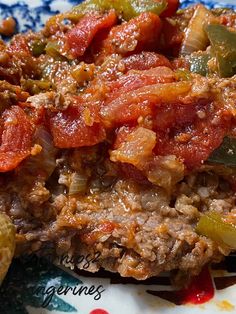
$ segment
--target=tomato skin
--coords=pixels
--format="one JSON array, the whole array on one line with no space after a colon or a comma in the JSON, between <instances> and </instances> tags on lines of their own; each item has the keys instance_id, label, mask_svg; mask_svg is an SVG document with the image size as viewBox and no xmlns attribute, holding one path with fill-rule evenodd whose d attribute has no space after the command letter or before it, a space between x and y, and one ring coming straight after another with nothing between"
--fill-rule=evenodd
<instances>
[{"instance_id":1,"label":"tomato skin","mask_svg":"<svg viewBox=\"0 0 236 314\"><path fill-rule=\"evenodd\" d=\"M133 53L138 53L144 50L149 51L157 50L159 38L161 31L162 27L162 23L160 18L156 14L149 12L145 12L127 22L112 28L108 35L108 37L101 43L100 52L96 61L97 64L102 64L107 56L115 53L119 54L123 56L127 56Z\"/></svg>"},{"instance_id":2,"label":"tomato skin","mask_svg":"<svg viewBox=\"0 0 236 314\"><path fill-rule=\"evenodd\" d=\"M91 116L91 125L86 124L84 116L84 108L76 106L70 106L67 110L60 112L51 115L49 122L51 131L53 138L55 146L61 148L72 148L86 146L91 146L96 144L104 140L106 136L105 130L102 125L98 122L96 122L97 118L92 116L94 114L88 109Z\"/></svg>"},{"instance_id":3,"label":"tomato skin","mask_svg":"<svg viewBox=\"0 0 236 314\"><path fill-rule=\"evenodd\" d=\"M141 116L141 117L145 117L152 114L152 109L155 102L149 99L144 96L142 100L138 99L134 100L136 96L132 95L132 91L138 91L140 88L145 87L150 88L148 87L160 83L172 83L175 79L175 75L173 71L169 68L165 67L158 67L147 70L128 73L116 81L112 82L108 85L110 88L110 92L104 104L101 109L101 116L103 120L104 124L109 126L113 124L116 126L118 125L130 123L137 123L137 119ZM122 99L125 94L126 100Z\"/></svg>"},{"instance_id":4,"label":"tomato skin","mask_svg":"<svg viewBox=\"0 0 236 314\"><path fill-rule=\"evenodd\" d=\"M107 98L109 102L123 94L128 92L139 88L144 86L151 85L159 83L171 83L175 81L175 76L174 72L170 69L166 67L161 66L161 67L152 68L148 70L140 71L129 72L117 80L107 84L110 89L109 95Z\"/></svg>"},{"instance_id":5,"label":"tomato skin","mask_svg":"<svg viewBox=\"0 0 236 314\"><path fill-rule=\"evenodd\" d=\"M125 65L125 67L126 71L133 70L146 70L160 66L165 66L171 68L172 68L170 61L165 57L162 55L152 52L142 51L144 52L142 52L138 54L134 54L123 59L122 61Z\"/></svg>"},{"instance_id":6,"label":"tomato skin","mask_svg":"<svg viewBox=\"0 0 236 314\"><path fill-rule=\"evenodd\" d=\"M16 106L12 106L11 109L5 110L2 116L3 121L2 128L2 140L0 148L0 172L4 172L12 170L18 166L26 157L30 155L31 147L32 144L33 128L31 121L25 113L20 107Z\"/></svg>"},{"instance_id":7,"label":"tomato skin","mask_svg":"<svg viewBox=\"0 0 236 314\"><path fill-rule=\"evenodd\" d=\"M163 19L163 37L162 50L169 55L178 56L180 47L183 39L184 38L184 34L183 31L181 31L178 25L172 25L167 19Z\"/></svg>"},{"instance_id":8,"label":"tomato skin","mask_svg":"<svg viewBox=\"0 0 236 314\"><path fill-rule=\"evenodd\" d=\"M66 37L68 46L73 57L79 57L83 55L97 33L102 30L111 28L112 26L116 24L117 19L115 11L111 10L106 15L94 14L92 15L88 14L83 17L74 28L67 33Z\"/></svg>"},{"instance_id":9,"label":"tomato skin","mask_svg":"<svg viewBox=\"0 0 236 314\"><path fill-rule=\"evenodd\" d=\"M196 113L199 108L200 107L195 104L190 104L187 106L183 104L162 104L157 107L154 108L153 113L153 128L158 131L159 130L163 131L168 129L169 128L178 128L187 124L193 122L196 116Z\"/></svg>"},{"instance_id":10,"label":"tomato skin","mask_svg":"<svg viewBox=\"0 0 236 314\"><path fill-rule=\"evenodd\" d=\"M160 17L169 17L173 16L176 12L178 8L180 3L179 4L179 0L168 0L168 5L166 10L160 14Z\"/></svg>"},{"instance_id":11,"label":"tomato skin","mask_svg":"<svg viewBox=\"0 0 236 314\"><path fill-rule=\"evenodd\" d=\"M218 121L216 125L212 123L213 118L217 116L215 112L214 114L206 111L206 119L195 119L192 123L186 124L186 128L179 128L175 130L173 129L167 134L164 130L157 132L157 143L154 152L158 155L175 155L183 160L188 169L193 169L202 165L205 160L209 157L213 150L220 146L225 135L230 127L230 123L229 118L220 112L218 114Z\"/></svg>"}]
</instances>

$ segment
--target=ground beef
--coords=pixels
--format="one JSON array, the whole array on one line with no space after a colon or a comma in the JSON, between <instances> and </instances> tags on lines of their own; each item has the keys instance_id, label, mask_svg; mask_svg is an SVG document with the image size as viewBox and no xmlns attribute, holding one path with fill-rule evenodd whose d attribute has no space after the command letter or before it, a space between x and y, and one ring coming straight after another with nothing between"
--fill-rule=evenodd
<instances>
[{"instance_id":1,"label":"ground beef","mask_svg":"<svg viewBox=\"0 0 236 314\"><path fill-rule=\"evenodd\" d=\"M193 230L202 211L212 208L220 212L230 211L235 207L234 202L235 198L231 190L222 191L217 181L223 179L219 177L212 179L217 174L204 172L186 177L183 182L177 184L172 194L167 193L165 189L147 184L139 184L131 179L117 178L111 184L104 187L102 183L106 174L103 169L103 178L96 175L97 185L93 185L96 178L92 178L86 194L82 196L70 196L57 192L61 189L67 190L64 174L58 174L58 182L49 190L40 183L32 185L32 181L25 185L15 194L16 186L11 183L7 186L7 192L1 192L1 211L7 212L11 217L18 230L18 247L17 254L36 251L44 254L45 247L53 244L56 254L61 255L69 253L73 256L100 253L99 259L91 265L90 271L97 271L102 267L114 272L118 271L123 276L131 276L139 279L143 279L157 275L161 272L176 269L180 270L188 276L197 274L206 263L219 261L228 252L208 238L199 235ZM78 152L71 156L65 155L60 162L61 169L68 167L67 162L77 156ZM206 181L205 186L201 186L201 176ZM67 181L70 180L70 171L67 170ZM103 164L99 164L99 168L93 170L99 172ZM209 192L202 193L203 188ZM72 268L77 266L71 264ZM79 267L84 267L80 263Z\"/></svg>"}]
</instances>

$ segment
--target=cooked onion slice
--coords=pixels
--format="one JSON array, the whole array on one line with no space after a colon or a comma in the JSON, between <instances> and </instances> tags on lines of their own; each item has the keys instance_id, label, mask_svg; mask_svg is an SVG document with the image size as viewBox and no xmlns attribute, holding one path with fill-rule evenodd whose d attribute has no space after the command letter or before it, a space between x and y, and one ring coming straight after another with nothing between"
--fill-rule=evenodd
<instances>
[{"instance_id":1,"label":"cooked onion slice","mask_svg":"<svg viewBox=\"0 0 236 314\"><path fill-rule=\"evenodd\" d=\"M75 174L72 174L70 187L69 188L69 195L73 195L87 191L86 190L88 178L86 175L78 173L73 173Z\"/></svg>"},{"instance_id":2,"label":"cooked onion slice","mask_svg":"<svg viewBox=\"0 0 236 314\"><path fill-rule=\"evenodd\" d=\"M192 17L186 30L185 31L185 37L182 44L180 52L181 55L188 55L196 51L202 50L202 51L206 49L209 42L208 37L204 29L204 26L210 22L213 22L214 17L213 16L211 12L202 5L200 4L196 6L196 9Z\"/></svg>"}]
</instances>

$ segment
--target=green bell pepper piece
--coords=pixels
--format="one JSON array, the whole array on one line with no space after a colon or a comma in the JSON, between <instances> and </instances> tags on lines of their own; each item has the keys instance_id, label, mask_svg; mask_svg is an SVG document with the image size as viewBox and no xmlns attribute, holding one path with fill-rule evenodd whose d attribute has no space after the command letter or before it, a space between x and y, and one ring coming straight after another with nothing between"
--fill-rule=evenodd
<instances>
[{"instance_id":1,"label":"green bell pepper piece","mask_svg":"<svg viewBox=\"0 0 236 314\"><path fill-rule=\"evenodd\" d=\"M201 74L199 75L205 76L207 75L209 71L208 66L208 62L211 58L210 55L206 54L192 54L189 59L190 65L190 71L194 73Z\"/></svg>"},{"instance_id":2,"label":"green bell pepper piece","mask_svg":"<svg viewBox=\"0 0 236 314\"><path fill-rule=\"evenodd\" d=\"M236 138L225 137L222 144L212 153L208 159L208 161L216 163L220 163L225 165L228 166L236 166Z\"/></svg>"},{"instance_id":3,"label":"green bell pepper piece","mask_svg":"<svg viewBox=\"0 0 236 314\"><path fill-rule=\"evenodd\" d=\"M46 46L45 49L46 54L52 57L56 60L61 61L67 61L67 58L65 56L61 55L60 51L60 47L58 43L56 42L49 41Z\"/></svg>"},{"instance_id":4,"label":"green bell pepper piece","mask_svg":"<svg viewBox=\"0 0 236 314\"><path fill-rule=\"evenodd\" d=\"M44 41L40 40L36 40L32 43L31 48L33 56L37 57L44 53L45 51L46 43Z\"/></svg>"},{"instance_id":5,"label":"green bell pepper piece","mask_svg":"<svg viewBox=\"0 0 236 314\"><path fill-rule=\"evenodd\" d=\"M216 57L218 70L221 77L230 77L236 74L236 32L230 30L226 27L221 25L215 24L211 24L206 27L206 31L210 41L214 53Z\"/></svg>"},{"instance_id":6,"label":"green bell pepper piece","mask_svg":"<svg viewBox=\"0 0 236 314\"><path fill-rule=\"evenodd\" d=\"M29 79L22 82L22 88L26 91L30 93L32 95L38 94L38 93L47 91L51 89L52 88L52 84L48 81L42 80L35 80Z\"/></svg>"},{"instance_id":7,"label":"green bell pepper piece","mask_svg":"<svg viewBox=\"0 0 236 314\"><path fill-rule=\"evenodd\" d=\"M196 232L201 235L205 236L222 245L224 245L233 249L236 249L236 227L232 224L223 221L223 220L220 214L214 211L212 211L202 215L196 227Z\"/></svg>"},{"instance_id":8,"label":"green bell pepper piece","mask_svg":"<svg viewBox=\"0 0 236 314\"><path fill-rule=\"evenodd\" d=\"M142 13L143 12L151 12L160 15L167 7L167 0L160 0L156 1L152 0L87 0L82 3L74 8L71 13L79 13L77 14L85 13L92 10L106 10L115 9L125 20L129 20Z\"/></svg>"}]
</instances>

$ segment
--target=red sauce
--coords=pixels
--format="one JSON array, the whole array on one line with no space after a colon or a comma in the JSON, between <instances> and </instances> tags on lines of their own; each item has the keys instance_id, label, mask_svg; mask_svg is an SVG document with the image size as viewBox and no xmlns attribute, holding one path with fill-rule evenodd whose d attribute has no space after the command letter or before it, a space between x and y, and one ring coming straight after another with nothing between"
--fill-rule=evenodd
<instances>
[{"instance_id":1,"label":"red sauce","mask_svg":"<svg viewBox=\"0 0 236 314\"><path fill-rule=\"evenodd\" d=\"M191 303L194 304L202 304L209 301L210 300L214 297L214 288L212 280L211 275L208 268L206 266L198 276L194 277L188 288L181 290L176 292L178 297L180 298L181 304Z\"/></svg>"},{"instance_id":2,"label":"red sauce","mask_svg":"<svg viewBox=\"0 0 236 314\"><path fill-rule=\"evenodd\" d=\"M100 309L96 309L92 310L89 314L109 314L106 310Z\"/></svg>"},{"instance_id":3,"label":"red sauce","mask_svg":"<svg viewBox=\"0 0 236 314\"><path fill-rule=\"evenodd\" d=\"M177 291L153 291L147 290L148 293L169 301L177 305L181 305L189 303L194 304L202 304L207 302L211 300L214 296L214 288L211 276L209 271L206 266L198 276L194 277L190 284L187 288Z\"/></svg>"}]
</instances>

